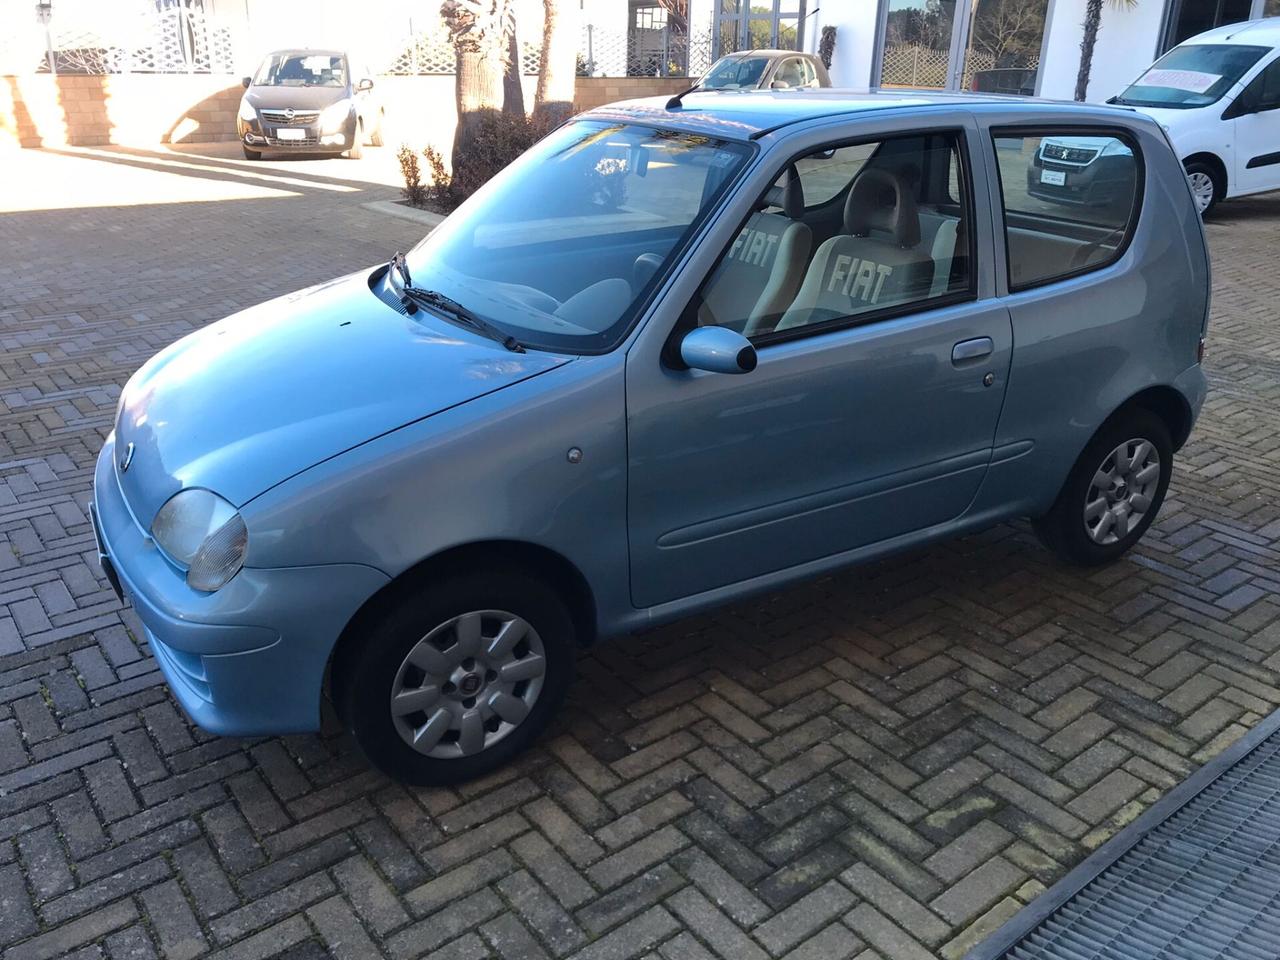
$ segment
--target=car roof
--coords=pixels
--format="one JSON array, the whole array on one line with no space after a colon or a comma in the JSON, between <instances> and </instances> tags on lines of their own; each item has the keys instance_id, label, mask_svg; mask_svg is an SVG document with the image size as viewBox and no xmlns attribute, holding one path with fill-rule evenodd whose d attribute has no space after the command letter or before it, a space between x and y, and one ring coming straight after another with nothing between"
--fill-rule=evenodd
<instances>
[{"instance_id":1,"label":"car roof","mask_svg":"<svg viewBox=\"0 0 1280 960\"><path fill-rule=\"evenodd\" d=\"M740 51L725 55L719 59L727 59L731 57L744 57L751 56L774 57L795 56L813 59L817 56L803 51L780 49L772 49L760 48Z\"/></svg>"},{"instance_id":2,"label":"car roof","mask_svg":"<svg viewBox=\"0 0 1280 960\"><path fill-rule=\"evenodd\" d=\"M1221 26L1184 40L1179 46L1214 44L1244 44L1276 46L1280 45L1280 16L1263 19L1244 21Z\"/></svg>"},{"instance_id":3,"label":"car roof","mask_svg":"<svg viewBox=\"0 0 1280 960\"><path fill-rule=\"evenodd\" d=\"M581 114L580 119L610 119L667 126L733 139L751 139L777 128L808 121L895 109L949 106L969 107L998 104L1011 110L1040 110L1049 105L1060 106L1062 102L1006 95L897 89L852 90L829 88L799 88L790 90L691 91L683 96L679 108L667 109L668 97L654 97L609 104ZM1133 112L1091 105L1087 108L1131 116Z\"/></svg>"}]
</instances>

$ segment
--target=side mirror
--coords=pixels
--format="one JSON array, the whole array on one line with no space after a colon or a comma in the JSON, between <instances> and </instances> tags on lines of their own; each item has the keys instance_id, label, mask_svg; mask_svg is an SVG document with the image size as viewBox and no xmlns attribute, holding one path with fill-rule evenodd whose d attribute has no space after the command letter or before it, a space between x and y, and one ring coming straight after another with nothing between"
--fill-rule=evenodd
<instances>
[{"instance_id":1,"label":"side mirror","mask_svg":"<svg viewBox=\"0 0 1280 960\"><path fill-rule=\"evenodd\" d=\"M247 76L242 78L242 85L246 90L251 86L252 78Z\"/></svg>"},{"instance_id":2,"label":"side mirror","mask_svg":"<svg viewBox=\"0 0 1280 960\"><path fill-rule=\"evenodd\" d=\"M686 334L680 342L679 354L682 361L690 368L716 373L737 374L748 373L756 368L758 360L755 348L745 336L727 328L711 326L696 327Z\"/></svg>"},{"instance_id":3,"label":"side mirror","mask_svg":"<svg viewBox=\"0 0 1280 960\"><path fill-rule=\"evenodd\" d=\"M770 84L771 89L790 89L790 84L783 80L774 79Z\"/></svg>"},{"instance_id":4,"label":"side mirror","mask_svg":"<svg viewBox=\"0 0 1280 960\"><path fill-rule=\"evenodd\" d=\"M372 89L374 85L372 79L364 78L359 81L356 87L357 91L367 91Z\"/></svg>"}]
</instances>

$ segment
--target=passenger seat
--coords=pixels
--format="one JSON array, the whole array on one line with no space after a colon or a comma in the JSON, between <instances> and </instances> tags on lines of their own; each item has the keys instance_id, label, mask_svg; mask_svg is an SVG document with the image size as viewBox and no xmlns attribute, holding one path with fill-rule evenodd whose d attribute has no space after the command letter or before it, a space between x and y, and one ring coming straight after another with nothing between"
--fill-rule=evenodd
<instances>
[{"instance_id":1,"label":"passenger seat","mask_svg":"<svg viewBox=\"0 0 1280 960\"><path fill-rule=\"evenodd\" d=\"M775 328L781 330L865 312L889 305L928 297L934 280L934 265L931 253L920 249L921 225L915 197L907 181L896 172L874 168L862 171L850 189L844 212L844 233L831 238L820 246L792 305L785 313Z\"/></svg>"}]
</instances>

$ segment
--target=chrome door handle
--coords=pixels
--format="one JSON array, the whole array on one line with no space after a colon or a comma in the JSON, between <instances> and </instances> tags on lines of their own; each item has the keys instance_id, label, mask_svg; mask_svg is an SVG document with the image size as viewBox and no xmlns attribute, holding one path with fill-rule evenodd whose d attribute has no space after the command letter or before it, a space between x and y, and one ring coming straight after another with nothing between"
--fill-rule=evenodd
<instances>
[{"instance_id":1,"label":"chrome door handle","mask_svg":"<svg viewBox=\"0 0 1280 960\"><path fill-rule=\"evenodd\" d=\"M978 359L988 356L993 352L994 346L991 337L980 337L959 342L954 345L952 353L952 362L957 363Z\"/></svg>"}]
</instances>

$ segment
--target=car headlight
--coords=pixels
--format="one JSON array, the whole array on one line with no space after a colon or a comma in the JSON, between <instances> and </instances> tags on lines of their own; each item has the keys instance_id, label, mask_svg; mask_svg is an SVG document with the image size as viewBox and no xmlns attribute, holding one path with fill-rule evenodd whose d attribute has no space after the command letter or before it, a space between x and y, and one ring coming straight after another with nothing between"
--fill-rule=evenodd
<instances>
[{"instance_id":1,"label":"car headlight","mask_svg":"<svg viewBox=\"0 0 1280 960\"><path fill-rule=\"evenodd\" d=\"M215 591L230 581L241 568L247 548L247 529L243 520L232 504L208 490L191 488L178 492L162 506L152 522L151 533L154 540L174 561L187 568L187 582L193 589L209 592Z\"/></svg>"},{"instance_id":2,"label":"car headlight","mask_svg":"<svg viewBox=\"0 0 1280 960\"><path fill-rule=\"evenodd\" d=\"M319 118L322 133L334 132L346 123L352 108L352 101L348 99L343 99L323 109Z\"/></svg>"},{"instance_id":3,"label":"car headlight","mask_svg":"<svg viewBox=\"0 0 1280 960\"><path fill-rule=\"evenodd\" d=\"M253 122L257 120L257 111L247 99L242 98L239 106L238 113L239 119L248 123Z\"/></svg>"}]
</instances>

